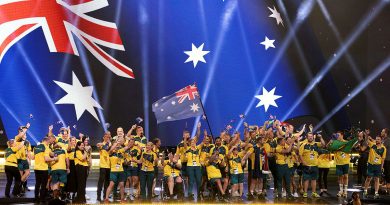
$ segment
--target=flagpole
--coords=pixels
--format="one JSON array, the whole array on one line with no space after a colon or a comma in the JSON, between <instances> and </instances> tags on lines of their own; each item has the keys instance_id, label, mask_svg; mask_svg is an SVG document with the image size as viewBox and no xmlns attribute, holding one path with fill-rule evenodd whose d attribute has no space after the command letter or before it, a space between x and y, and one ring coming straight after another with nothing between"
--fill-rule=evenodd
<instances>
[{"instance_id":1,"label":"flagpole","mask_svg":"<svg viewBox=\"0 0 390 205\"><path fill-rule=\"evenodd\" d=\"M204 107L201 97L199 93L198 91L200 103L203 111L204 116L205 116L208 127L209 127L210 133L212 137L212 138L214 142L214 138L210 124L205 110ZM195 83L194 83L195 85L197 84Z\"/></svg>"}]
</instances>

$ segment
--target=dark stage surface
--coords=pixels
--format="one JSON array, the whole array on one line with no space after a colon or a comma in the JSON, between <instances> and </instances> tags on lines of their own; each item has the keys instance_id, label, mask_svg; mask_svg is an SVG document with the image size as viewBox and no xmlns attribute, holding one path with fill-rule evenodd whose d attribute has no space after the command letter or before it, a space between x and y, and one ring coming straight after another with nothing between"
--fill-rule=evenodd
<instances>
[{"instance_id":1,"label":"dark stage surface","mask_svg":"<svg viewBox=\"0 0 390 205\"><path fill-rule=\"evenodd\" d=\"M347 200L343 198L337 198L336 196L338 189L337 179L335 174L335 170L331 168L328 178L328 192L332 195L328 197L321 197L317 199L311 199L309 191L309 198L305 199L301 197L290 200L283 199L275 200L273 198L273 188L269 189L267 192L267 196L265 200L260 200L248 201L246 198L247 189L246 191L246 180L244 184L245 194L242 202L232 201L229 203L234 204L240 203L247 204L268 204L272 203L279 204L346 204ZM0 203L3 204L33 204L32 201L34 196L33 191L33 187L35 183L35 177L33 172L28 180L28 185L32 191L26 192L25 198L11 199L4 199L4 191L6 182L5 177L5 173L1 172L0 175L0 190L1 194ZM96 189L98 178L98 170L93 170L88 179L87 186L87 195L91 198L86 202L89 204L96 204L100 203L96 201ZM363 204L384 204L390 202L390 196L382 196L378 199L373 200L372 196L367 199L362 199ZM353 187L356 181L356 170L352 170L350 173L354 172L353 176L350 175L348 195L348 200L350 199L352 192L361 191ZM153 199L153 203L166 203L157 198ZM179 204L189 204L195 202L189 201L184 201ZM159 184L156 189L156 193L159 193ZM128 202L133 204L138 202L136 201L132 202L130 201ZM211 202L204 202L205 204ZM115 202L119 204L119 201ZM172 202L175 203L180 203L178 202ZM273 186L271 183L271 188ZM319 193L319 190L316 191Z\"/></svg>"}]
</instances>

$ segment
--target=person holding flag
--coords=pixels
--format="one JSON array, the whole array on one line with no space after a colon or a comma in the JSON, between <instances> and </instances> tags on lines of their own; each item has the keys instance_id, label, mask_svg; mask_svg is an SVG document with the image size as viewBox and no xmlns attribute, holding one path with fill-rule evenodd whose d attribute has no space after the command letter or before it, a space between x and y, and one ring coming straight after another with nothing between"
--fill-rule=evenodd
<instances>
[{"instance_id":1,"label":"person holding flag","mask_svg":"<svg viewBox=\"0 0 390 205\"><path fill-rule=\"evenodd\" d=\"M338 179L340 190L337 195L337 197L347 197L348 181L348 177L350 158L350 153L349 153L342 149L338 149L340 150L336 150L334 154L335 158L336 168L336 174L338 177ZM346 142L348 141L344 140L344 135L342 131L338 131L336 134L337 140L341 142Z\"/></svg>"}]
</instances>

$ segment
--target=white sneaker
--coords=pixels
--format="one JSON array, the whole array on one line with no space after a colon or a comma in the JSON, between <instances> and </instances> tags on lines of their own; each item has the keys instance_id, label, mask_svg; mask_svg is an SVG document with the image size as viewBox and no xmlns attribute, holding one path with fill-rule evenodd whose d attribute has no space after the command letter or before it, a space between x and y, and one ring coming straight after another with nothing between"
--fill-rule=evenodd
<instances>
[{"instance_id":1,"label":"white sneaker","mask_svg":"<svg viewBox=\"0 0 390 205\"><path fill-rule=\"evenodd\" d=\"M292 195L296 198L300 197L299 196L297 192L296 192Z\"/></svg>"},{"instance_id":2,"label":"white sneaker","mask_svg":"<svg viewBox=\"0 0 390 205\"><path fill-rule=\"evenodd\" d=\"M86 200L90 200L90 197L87 195L85 195Z\"/></svg>"},{"instance_id":3,"label":"white sneaker","mask_svg":"<svg viewBox=\"0 0 390 205\"><path fill-rule=\"evenodd\" d=\"M282 197L286 197L287 193L286 192L282 192Z\"/></svg>"}]
</instances>

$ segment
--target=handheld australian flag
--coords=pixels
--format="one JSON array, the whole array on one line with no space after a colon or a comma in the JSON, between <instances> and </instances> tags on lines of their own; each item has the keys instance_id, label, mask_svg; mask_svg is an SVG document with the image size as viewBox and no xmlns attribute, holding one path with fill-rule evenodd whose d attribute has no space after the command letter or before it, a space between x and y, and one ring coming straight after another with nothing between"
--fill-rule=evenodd
<instances>
[{"instance_id":1,"label":"handheld australian flag","mask_svg":"<svg viewBox=\"0 0 390 205\"><path fill-rule=\"evenodd\" d=\"M184 119L199 116L204 114L201 103L198 90L196 85L189 85L171 95L163 97L163 98L152 104L152 108L157 120L157 123L161 123L167 121L172 121Z\"/></svg>"}]
</instances>

